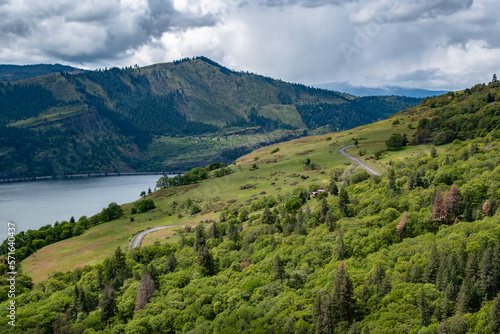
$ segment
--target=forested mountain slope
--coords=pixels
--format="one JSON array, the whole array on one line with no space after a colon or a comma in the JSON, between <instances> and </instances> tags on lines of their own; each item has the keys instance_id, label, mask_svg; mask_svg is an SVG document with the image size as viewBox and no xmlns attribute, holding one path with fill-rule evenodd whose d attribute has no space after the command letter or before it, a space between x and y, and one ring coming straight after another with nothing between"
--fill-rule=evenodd
<instances>
[{"instance_id":1,"label":"forested mountain slope","mask_svg":"<svg viewBox=\"0 0 500 334\"><path fill-rule=\"evenodd\" d=\"M90 71L74 74L62 72L20 81L0 83L0 177L11 177L72 174L98 172L148 171L184 169L188 166L202 166L214 161L230 162L257 147L313 133L321 133L343 130L380 119L419 102L415 99L399 97L374 97L356 98L349 95L292 84L253 74L232 71L204 57L139 68L131 68Z\"/></svg>"},{"instance_id":2,"label":"forested mountain slope","mask_svg":"<svg viewBox=\"0 0 500 334\"><path fill-rule=\"evenodd\" d=\"M427 100L423 104L403 111L386 120L338 133L301 138L258 149L229 166L214 164L172 179L160 179L158 185L163 188L134 203L120 206L113 204L96 216L59 224L69 239L43 247L22 262L24 273L17 276L16 328L7 325L8 275L2 278L0 328L15 333L40 332L91 333L461 333L498 333L500 329L500 186L500 128L496 125L485 130L481 122L470 123L469 130L473 135L438 146L417 143L418 134L427 130L437 139L449 125L425 127L453 108L444 110L438 103L452 95ZM457 105L473 105L490 94L495 101L483 103L474 111L457 113L473 118L483 112L495 125L500 116L497 107L499 85L492 83L478 91L454 93L453 98ZM48 227L20 234L16 239L19 257L29 253L59 227ZM382 176L371 176L338 153L338 148L356 142L360 145L348 151L382 172ZM167 228L147 238L143 247L124 252L133 235L149 227L179 225L178 229ZM409 145L393 148L392 136L409 138ZM26 272L36 278L35 286ZM326 190L315 197L319 189Z\"/></svg>"}]
</instances>

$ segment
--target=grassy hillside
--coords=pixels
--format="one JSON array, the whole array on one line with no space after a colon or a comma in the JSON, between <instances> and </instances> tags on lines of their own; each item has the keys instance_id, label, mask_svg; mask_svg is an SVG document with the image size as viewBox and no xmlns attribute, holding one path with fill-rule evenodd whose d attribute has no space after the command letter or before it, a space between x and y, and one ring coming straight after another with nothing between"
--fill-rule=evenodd
<instances>
[{"instance_id":1,"label":"grassy hillside","mask_svg":"<svg viewBox=\"0 0 500 334\"><path fill-rule=\"evenodd\" d=\"M186 185L166 188L149 194L141 201L152 200L156 207L144 213L131 213L140 209L140 201L122 206L122 213L106 223L109 212L69 225L75 228L96 224L80 235L42 248L22 262L24 274L18 275L17 320L15 330L7 325L6 311L8 283L5 276L0 296L3 300L0 328L20 333L31 332L181 333L497 333L500 329L500 217L497 209L500 198L500 144L497 127L484 132L479 123L470 126L476 135L439 146L418 144L418 136L428 122L440 117L442 110L429 105L446 97L442 96L398 113L389 119L342 132L301 138L261 148L238 159L230 167L195 169L185 176ZM357 142L360 146L347 150L381 172L383 176L371 176L338 153L338 148ZM147 236L143 247L125 252L133 235L152 226L174 226ZM411 145L387 150L386 141L397 134L406 135ZM498 86L492 82L479 93L461 100L465 106L488 90L492 95ZM18 240L27 249L29 239L34 246L36 233L28 232ZM329 190L315 198L311 194L318 189ZM434 128L432 134L437 137L444 128ZM495 122L499 115L492 113L491 120Z\"/></svg>"},{"instance_id":2,"label":"grassy hillside","mask_svg":"<svg viewBox=\"0 0 500 334\"><path fill-rule=\"evenodd\" d=\"M216 161L228 162L258 147L306 135L338 131L382 119L395 112L417 103L421 100L401 97L378 97L356 98L350 95L291 84L258 75L232 71L204 57L140 68L116 68L71 74L64 72L14 82L0 83L0 178L100 172L150 171L187 169Z\"/></svg>"}]
</instances>

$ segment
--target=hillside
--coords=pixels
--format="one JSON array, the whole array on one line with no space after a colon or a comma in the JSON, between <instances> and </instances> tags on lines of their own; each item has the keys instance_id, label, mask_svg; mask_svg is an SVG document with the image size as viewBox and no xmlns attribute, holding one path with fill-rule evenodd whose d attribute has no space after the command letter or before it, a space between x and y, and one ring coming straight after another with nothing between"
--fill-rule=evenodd
<instances>
[{"instance_id":1,"label":"hillside","mask_svg":"<svg viewBox=\"0 0 500 334\"><path fill-rule=\"evenodd\" d=\"M18 235L16 259L32 253L21 263L24 273L17 276L16 327L7 326L7 275L3 277L0 329L17 333L35 332L108 333L499 333L500 326L500 214L498 210L500 174L499 84L491 83L486 86L426 100L418 106L404 110L388 119L342 132L306 137L264 147L238 159L230 166L214 164L172 179L160 179L161 189L134 203L119 206L112 204L99 215ZM467 137L437 146L421 143L419 134L428 130L427 140L439 138L455 117L470 117ZM338 152L339 148L358 142L359 147L347 150L380 172L382 176L371 176ZM135 234L152 226L173 226L147 236L143 246L124 253ZM391 138L408 137L410 145L395 147ZM68 238L34 251L62 233ZM493 128L476 121L487 116ZM328 190L315 198L312 193L319 189ZM437 119L442 121L430 128L426 126ZM464 106L477 106L473 112ZM35 278L35 286L27 274Z\"/></svg>"},{"instance_id":2,"label":"hillside","mask_svg":"<svg viewBox=\"0 0 500 334\"><path fill-rule=\"evenodd\" d=\"M253 74L232 71L204 57L139 68L111 69L70 74L62 72L15 82L0 83L0 178L75 174L95 172L117 172L175 170L204 165L213 161L230 162L255 148L306 135L339 131L384 118L402 109L416 104L421 100L398 97L374 97L356 98L349 95L292 84Z\"/></svg>"}]
</instances>

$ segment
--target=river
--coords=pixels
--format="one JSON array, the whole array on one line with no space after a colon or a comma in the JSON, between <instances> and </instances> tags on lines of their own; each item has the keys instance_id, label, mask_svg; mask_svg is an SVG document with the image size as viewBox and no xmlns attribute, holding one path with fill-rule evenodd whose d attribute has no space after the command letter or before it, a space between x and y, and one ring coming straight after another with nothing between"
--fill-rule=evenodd
<instances>
[{"instance_id":1,"label":"river","mask_svg":"<svg viewBox=\"0 0 500 334\"><path fill-rule=\"evenodd\" d=\"M111 202L122 204L138 200L142 191L154 190L156 182L162 175L136 175L132 176L114 176L77 179L46 180L15 183L0 184L0 242L7 238L7 221L15 222L17 231L25 231L29 229L36 229L48 224L52 225L57 221L69 221L72 216L77 220L83 215L90 216L99 212Z\"/></svg>"}]
</instances>

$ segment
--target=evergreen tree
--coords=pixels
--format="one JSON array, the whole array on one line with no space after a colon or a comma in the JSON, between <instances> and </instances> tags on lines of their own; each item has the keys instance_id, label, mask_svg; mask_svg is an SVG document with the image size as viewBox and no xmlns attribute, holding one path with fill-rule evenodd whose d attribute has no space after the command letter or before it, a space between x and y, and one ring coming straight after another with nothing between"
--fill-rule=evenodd
<instances>
[{"instance_id":1,"label":"evergreen tree","mask_svg":"<svg viewBox=\"0 0 500 334\"><path fill-rule=\"evenodd\" d=\"M421 323L422 326L427 327L430 323L432 313L426 297L424 291L423 287L421 287L419 298L418 300Z\"/></svg>"},{"instance_id":2,"label":"evergreen tree","mask_svg":"<svg viewBox=\"0 0 500 334\"><path fill-rule=\"evenodd\" d=\"M275 280L279 280L283 281L283 280L285 277L285 272L284 268L283 263L278 253L276 255L273 262L273 279Z\"/></svg>"},{"instance_id":3,"label":"evergreen tree","mask_svg":"<svg viewBox=\"0 0 500 334\"><path fill-rule=\"evenodd\" d=\"M332 179L330 179L328 187L327 186L327 191L332 195L333 195L337 196L339 192L336 182Z\"/></svg>"},{"instance_id":4,"label":"evergreen tree","mask_svg":"<svg viewBox=\"0 0 500 334\"><path fill-rule=\"evenodd\" d=\"M177 267L177 260L174 252L172 252L168 255L167 260L165 266L165 272L167 273L174 272L176 267Z\"/></svg>"},{"instance_id":5,"label":"evergreen tree","mask_svg":"<svg viewBox=\"0 0 500 334\"><path fill-rule=\"evenodd\" d=\"M316 293L313 306L313 317L314 333L323 334L329 334L333 333L332 312L332 302L330 294L326 290L321 289Z\"/></svg>"},{"instance_id":6,"label":"evergreen tree","mask_svg":"<svg viewBox=\"0 0 500 334\"><path fill-rule=\"evenodd\" d=\"M440 263L440 257L439 255L435 244L433 244L430 251L428 258L427 263L425 267L424 274L423 278L425 283L435 283L436 278Z\"/></svg>"},{"instance_id":7,"label":"evergreen tree","mask_svg":"<svg viewBox=\"0 0 500 334\"><path fill-rule=\"evenodd\" d=\"M470 278L466 278L463 282L458 295L457 300L456 309L459 314L473 313L480 309L482 298L478 281L477 283L473 282Z\"/></svg>"},{"instance_id":8,"label":"evergreen tree","mask_svg":"<svg viewBox=\"0 0 500 334\"><path fill-rule=\"evenodd\" d=\"M331 210L328 210L326 214L325 221L326 226L330 232L333 232L336 228L336 222L333 216L333 214Z\"/></svg>"},{"instance_id":9,"label":"evergreen tree","mask_svg":"<svg viewBox=\"0 0 500 334\"><path fill-rule=\"evenodd\" d=\"M206 238L205 233L205 229L203 224L201 223L195 227L195 233L194 248L196 252L201 246L205 245Z\"/></svg>"},{"instance_id":10,"label":"evergreen tree","mask_svg":"<svg viewBox=\"0 0 500 334\"><path fill-rule=\"evenodd\" d=\"M210 276L214 275L216 270L215 271L215 266L214 261L206 245L202 245L198 250L198 264L202 267L203 267L206 274Z\"/></svg>"},{"instance_id":11,"label":"evergreen tree","mask_svg":"<svg viewBox=\"0 0 500 334\"><path fill-rule=\"evenodd\" d=\"M100 314L100 318L102 322L106 324L110 318L114 316L116 312L116 295L115 291L110 287L112 286L107 286L104 290L99 300Z\"/></svg>"},{"instance_id":12,"label":"evergreen tree","mask_svg":"<svg viewBox=\"0 0 500 334\"><path fill-rule=\"evenodd\" d=\"M343 188L342 188L339 193L339 209L343 216L345 217L349 216L349 214L347 204L349 204L350 201L349 198L347 191Z\"/></svg>"},{"instance_id":13,"label":"evergreen tree","mask_svg":"<svg viewBox=\"0 0 500 334\"><path fill-rule=\"evenodd\" d=\"M479 267L480 269L480 276L482 284L487 300L491 300L495 298L497 294L500 290L500 264L498 255L499 243L495 248L491 247L485 250Z\"/></svg>"},{"instance_id":14,"label":"evergreen tree","mask_svg":"<svg viewBox=\"0 0 500 334\"><path fill-rule=\"evenodd\" d=\"M492 304L490 309L489 328L492 334L493 333L500 333L500 293L499 293L494 300Z\"/></svg>"},{"instance_id":15,"label":"evergreen tree","mask_svg":"<svg viewBox=\"0 0 500 334\"><path fill-rule=\"evenodd\" d=\"M349 275L344 265L343 261L341 261L336 273L333 283L332 294L332 319L334 323L338 323L342 321L345 321L351 324L354 317L354 310L353 287L349 277Z\"/></svg>"},{"instance_id":16,"label":"evergreen tree","mask_svg":"<svg viewBox=\"0 0 500 334\"><path fill-rule=\"evenodd\" d=\"M274 218L268 206L267 205L264 209L261 219L261 223L270 225L274 223Z\"/></svg>"},{"instance_id":17,"label":"evergreen tree","mask_svg":"<svg viewBox=\"0 0 500 334\"><path fill-rule=\"evenodd\" d=\"M388 173L388 191L395 191L396 189L395 179L396 177L394 169L391 168Z\"/></svg>"},{"instance_id":18,"label":"evergreen tree","mask_svg":"<svg viewBox=\"0 0 500 334\"><path fill-rule=\"evenodd\" d=\"M340 260L346 259L348 256L348 250L344 242L343 234L342 230L339 230L338 233L336 240L336 245L335 249L337 258Z\"/></svg>"}]
</instances>

